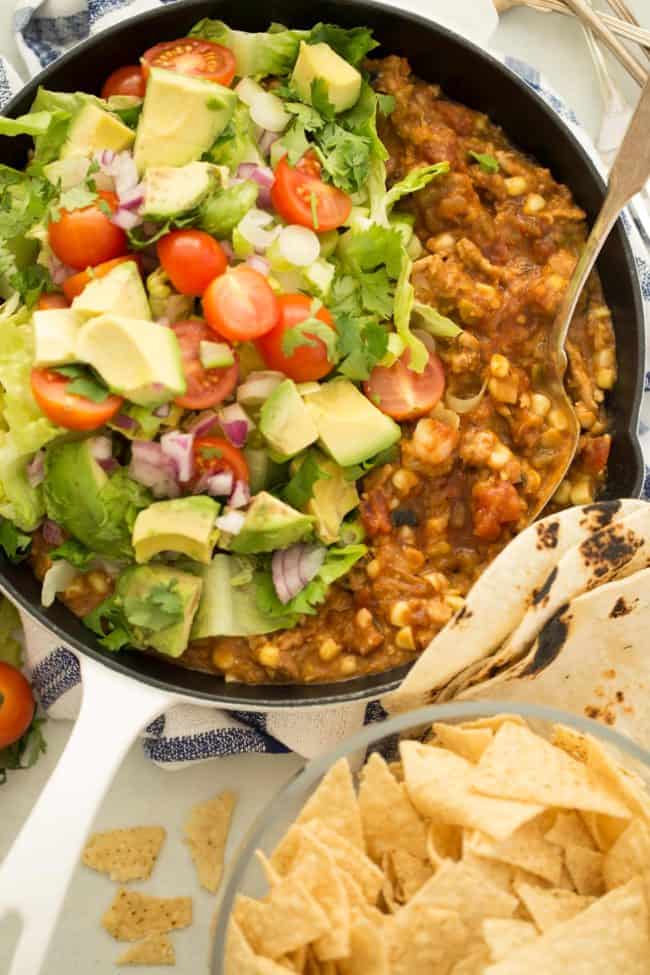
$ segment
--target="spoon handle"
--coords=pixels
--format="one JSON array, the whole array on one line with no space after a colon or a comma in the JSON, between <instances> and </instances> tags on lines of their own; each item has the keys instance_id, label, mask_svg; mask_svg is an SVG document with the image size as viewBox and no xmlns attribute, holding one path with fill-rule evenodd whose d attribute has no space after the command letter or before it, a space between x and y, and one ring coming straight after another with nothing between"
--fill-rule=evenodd
<instances>
[{"instance_id":1,"label":"spoon handle","mask_svg":"<svg viewBox=\"0 0 650 975\"><path fill-rule=\"evenodd\" d=\"M650 128L650 81L643 90L638 104L630 122L611 170L607 195L600 212L594 223L570 281L561 306L555 319L551 336L551 348L563 348L571 321L580 295L606 240L620 213L631 198L641 191L650 177L650 144L647 139Z\"/></svg>"}]
</instances>

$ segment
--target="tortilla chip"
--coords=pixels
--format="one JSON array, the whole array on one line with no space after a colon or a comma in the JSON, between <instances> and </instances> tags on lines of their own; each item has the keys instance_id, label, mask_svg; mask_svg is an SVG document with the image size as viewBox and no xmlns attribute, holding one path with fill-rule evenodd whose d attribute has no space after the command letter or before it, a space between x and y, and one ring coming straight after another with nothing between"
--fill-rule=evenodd
<instances>
[{"instance_id":1,"label":"tortilla chip","mask_svg":"<svg viewBox=\"0 0 650 975\"><path fill-rule=\"evenodd\" d=\"M526 722L520 715L514 714L502 713L502 714L478 718L459 723L458 727L466 729L488 729L495 733L506 723L512 723L526 727Z\"/></svg>"},{"instance_id":2,"label":"tortilla chip","mask_svg":"<svg viewBox=\"0 0 650 975\"><path fill-rule=\"evenodd\" d=\"M303 829L307 835L316 839L326 846L333 858L339 870L348 873L360 886L368 902L372 904L376 903L383 881L382 871L363 853L355 846L320 821L314 821L307 824ZM273 856L270 862L274 863Z\"/></svg>"},{"instance_id":3,"label":"tortilla chip","mask_svg":"<svg viewBox=\"0 0 650 975\"><path fill-rule=\"evenodd\" d=\"M272 888L264 902L241 895L237 897L233 910L233 916L254 953L273 959L280 957L316 940L330 930L330 923L326 914L301 883L288 877Z\"/></svg>"},{"instance_id":4,"label":"tortilla chip","mask_svg":"<svg viewBox=\"0 0 650 975\"><path fill-rule=\"evenodd\" d=\"M627 975L647 975L650 955L650 938L648 932L648 913L640 879L611 892L571 919L556 925L536 940L518 949L506 958L485 969L485 975L521 975L525 973L542 973L546 975L565 975L572 972L587 975L611 975L615 972Z\"/></svg>"},{"instance_id":5,"label":"tortilla chip","mask_svg":"<svg viewBox=\"0 0 650 975\"><path fill-rule=\"evenodd\" d=\"M581 812L580 815L594 842L596 848L602 852L607 852L624 832L629 824L629 820L588 812Z\"/></svg>"},{"instance_id":6,"label":"tortilla chip","mask_svg":"<svg viewBox=\"0 0 650 975\"><path fill-rule=\"evenodd\" d=\"M591 736L585 736L587 748L587 766L592 772L611 792L622 800L628 808L650 822L650 798L648 794L647 787L642 778L628 767L622 767L613 754L599 741Z\"/></svg>"},{"instance_id":7,"label":"tortilla chip","mask_svg":"<svg viewBox=\"0 0 650 975\"><path fill-rule=\"evenodd\" d=\"M345 887L341 878L341 874L327 848L316 840L311 839L311 849L306 849L300 859L294 863L287 879L301 884L318 904L328 918L330 930L315 940L312 946L314 954L319 961L325 961L343 958L348 955L350 946L350 907Z\"/></svg>"},{"instance_id":8,"label":"tortilla chip","mask_svg":"<svg viewBox=\"0 0 650 975\"><path fill-rule=\"evenodd\" d=\"M603 866L603 872L606 888L610 890L626 883L638 874L646 870L650 870L650 828L641 820L637 819L632 821L605 856Z\"/></svg>"},{"instance_id":9,"label":"tortilla chip","mask_svg":"<svg viewBox=\"0 0 650 975\"><path fill-rule=\"evenodd\" d=\"M487 881L502 890L507 892L511 892L513 880L515 873L507 863L484 858L473 853L471 849L464 845L462 858L463 862L469 865L485 877ZM473 831L467 831L465 835L468 836L472 835Z\"/></svg>"},{"instance_id":10,"label":"tortilla chip","mask_svg":"<svg viewBox=\"0 0 650 975\"><path fill-rule=\"evenodd\" d=\"M477 831L468 836L463 846L481 857L501 861L539 876L553 885L558 885L562 875L563 858L561 847L548 842L545 835L548 825L548 816L544 814L526 823L504 840L496 841Z\"/></svg>"},{"instance_id":11,"label":"tortilla chip","mask_svg":"<svg viewBox=\"0 0 650 975\"><path fill-rule=\"evenodd\" d=\"M384 854L392 850L402 850L421 860L425 860L427 853L427 827L411 803L404 785L396 782L382 757L377 753L373 753L362 770L358 798L359 808L368 855L376 862L380 862Z\"/></svg>"},{"instance_id":12,"label":"tortilla chip","mask_svg":"<svg viewBox=\"0 0 650 975\"><path fill-rule=\"evenodd\" d=\"M604 866L604 857L602 853L570 844L565 850L565 861L568 872L574 884L576 891L580 894L597 897L604 893L605 887L603 870Z\"/></svg>"},{"instance_id":13,"label":"tortilla chip","mask_svg":"<svg viewBox=\"0 0 650 975\"><path fill-rule=\"evenodd\" d=\"M518 948L532 941L539 936L534 925L527 921L512 919L498 919L490 918L483 921L482 928L483 937L489 949L491 961L499 961Z\"/></svg>"},{"instance_id":14,"label":"tortilla chip","mask_svg":"<svg viewBox=\"0 0 650 975\"><path fill-rule=\"evenodd\" d=\"M417 912L426 905L459 913L470 932L479 932L482 921L487 917L511 918L517 906L516 898L487 881L485 877L472 866L462 861L458 862L449 861L442 866L399 913L401 917L407 912Z\"/></svg>"},{"instance_id":15,"label":"tortilla chip","mask_svg":"<svg viewBox=\"0 0 650 975\"><path fill-rule=\"evenodd\" d=\"M149 896L136 891L120 888L102 919L101 924L117 941L138 941L149 935L159 934L189 926L192 922L192 899L188 897L165 898Z\"/></svg>"},{"instance_id":16,"label":"tortilla chip","mask_svg":"<svg viewBox=\"0 0 650 975\"><path fill-rule=\"evenodd\" d=\"M587 849L594 849L595 845L591 835L579 814L573 811L559 811L550 830L545 834L548 842L556 844L564 849L569 845L581 846Z\"/></svg>"},{"instance_id":17,"label":"tortilla chip","mask_svg":"<svg viewBox=\"0 0 650 975\"><path fill-rule=\"evenodd\" d=\"M593 898L582 896L573 892L560 889L547 889L516 881L514 885L515 890L540 932L544 933L560 923L569 920L586 909L593 902Z\"/></svg>"},{"instance_id":18,"label":"tortilla chip","mask_svg":"<svg viewBox=\"0 0 650 975\"><path fill-rule=\"evenodd\" d=\"M381 864L386 880L383 890L384 898L393 911L410 900L417 892L432 876L433 872L429 863L425 862L405 851L399 850L394 850L385 854Z\"/></svg>"},{"instance_id":19,"label":"tortilla chip","mask_svg":"<svg viewBox=\"0 0 650 975\"><path fill-rule=\"evenodd\" d=\"M151 936L141 941L137 942L130 947L117 959L116 964L126 966L174 966L176 962L175 948L171 941L165 934Z\"/></svg>"},{"instance_id":20,"label":"tortilla chip","mask_svg":"<svg viewBox=\"0 0 650 975\"><path fill-rule=\"evenodd\" d=\"M111 880L120 883L148 879L154 866L166 836L166 830L160 826L120 829L93 834L85 846L81 859L85 865L99 872L108 874Z\"/></svg>"},{"instance_id":21,"label":"tortilla chip","mask_svg":"<svg viewBox=\"0 0 650 975\"><path fill-rule=\"evenodd\" d=\"M472 790L471 785L474 776L480 772L480 765L476 766L457 755L443 749L422 745L413 741L403 741L400 746L407 789L412 802L421 815L455 825L478 829L496 839L505 839L517 829L543 811L543 806L528 802L522 802L479 795Z\"/></svg>"},{"instance_id":22,"label":"tortilla chip","mask_svg":"<svg viewBox=\"0 0 650 975\"><path fill-rule=\"evenodd\" d=\"M557 747L563 750L577 761L586 763L587 757L587 753L586 736L572 727L560 724L556 724L552 726L551 743Z\"/></svg>"},{"instance_id":23,"label":"tortilla chip","mask_svg":"<svg viewBox=\"0 0 650 975\"><path fill-rule=\"evenodd\" d=\"M305 824L313 820L318 820L326 824L329 828L361 850L365 852L365 847L359 806L348 761L342 758L324 776L317 789L307 802L296 820L296 825Z\"/></svg>"},{"instance_id":24,"label":"tortilla chip","mask_svg":"<svg viewBox=\"0 0 650 975\"><path fill-rule=\"evenodd\" d=\"M489 728L469 728L458 725L452 725L441 723L434 723L433 728L439 744L473 763L477 763L494 736Z\"/></svg>"},{"instance_id":25,"label":"tortilla chip","mask_svg":"<svg viewBox=\"0 0 650 975\"><path fill-rule=\"evenodd\" d=\"M231 917L229 924L226 942L224 975L293 975L292 970L263 957L257 956L250 946L236 921Z\"/></svg>"},{"instance_id":26,"label":"tortilla chip","mask_svg":"<svg viewBox=\"0 0 650 975\"><path fill-rule=\"evenodd\" d=\"M470 932L458 912L435 907L430 904L423 904L416 910L404 909L395 916L388 935L389 941L390 975L429 975L433 972L445 971L463 956L470 937Z\"/></svg>"},{"instance_id":27,"label":"tortilla chip","mask_svg":"<svg viewBox=\"0 0 650 975\"><path fill-rule=\"evenodd\" d=\"M459 860L461 855L463 831L460 827L432 819L429 824L427 839L427 853L429 860L434 867L438 866L443 859L450 859Z\"/></svg>"},{"instance_id":28,"label":"tortilla chip","mask_svg":"<svg viewBox=\"0 0 650 975\"><path fill-rule=\"evenodd\" d=\"M454 964L448 975L482 975L490 959L489 951L485 945L479 945L468 952L464 958Z\"/></svg>"},{"instance_id":29,"label":"tortilla chip","mask_svg":"<svg viewBox=\"0 0 650 975\"><path fill-rule=\"evenodd\" d=\"M217 891L222 877L225 851L232 813L237 799L231 792L225 792L212 799L195 804L192 808L184 829L186 838L201 886L213 893Z\"/></svg>"},{"instance_id":30,"label":"tortilla chip","mask_svg":"<svg viewBox=\"0 0 650 975\"><path fill-rule=\"evenodd\" d=\"M630 819L630 812L625 803L594 779L584 765L527 728L508 723L501 727L473 771L470 784L474 790L482 795L552 806L586 810Z\"/></svg>"},{"instance_id":31,"label":"tortilla chip","mask_svg":"<svg viewBox=\"0 0 650 975\"><path fill-rule=\"evenodd\" d=\"M339 961L338 968L340 975L390 975L387 943L382 930L374 926L366 918L357 918L350 929L350 953L347 959Z\"/></svg>"}]
</instances>

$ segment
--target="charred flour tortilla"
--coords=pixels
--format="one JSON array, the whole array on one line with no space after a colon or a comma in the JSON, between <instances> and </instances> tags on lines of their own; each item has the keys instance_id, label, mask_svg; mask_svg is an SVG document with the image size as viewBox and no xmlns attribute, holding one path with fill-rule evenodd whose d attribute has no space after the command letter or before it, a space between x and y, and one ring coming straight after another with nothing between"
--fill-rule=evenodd
<instances>
[{"instance_id":1,"label":"charred flour tortilla","mask_svg":"<svg viewBox=\"0 0 650 975\"><path fill-rule=\"evenodd\" d=\"M445 690L466 685L461 675L481 674L495 656L505 664L524 652L536 636L536 632L568 598L604 581L649 557L646 538L650 539L650 505L636 500L621 500L571 508L535 523L513 540L484 572L467 597L466 604L435 638L413 667L399 689L383 701L390 712L405 711L454 696Z\"/></svg>"}]
</instances>

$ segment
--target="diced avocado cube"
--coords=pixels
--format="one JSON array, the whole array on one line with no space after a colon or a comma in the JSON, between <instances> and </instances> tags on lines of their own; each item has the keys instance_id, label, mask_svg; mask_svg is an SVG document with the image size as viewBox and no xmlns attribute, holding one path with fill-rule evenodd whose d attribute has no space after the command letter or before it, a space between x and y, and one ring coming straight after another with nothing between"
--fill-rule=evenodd
<instances>
[{"instance_id":1,"label":"diced avocado cube","mask_svg":"<svg viewBox=\"0 0 650 975\"><path fill-rule=\"evenodd\" d=\"M32 322L34 338L34 367L45 367L74 362L76 358L76 343L81 321L80 317L72 310L67 308L46 310L37 310L33 313Z\"/></svg>"},{"instance_id":2,"label":"diced avocado cube","mask_svg":"<svg viewBox=\"0 0 650 975\"><path fill-rule=\"evenodd\" d=\"M339 465L329 458L319 455L317 464L329 477L315 481L312 490L313 495L307 504L307 512L315 517L315 532L324 544L331 544L338 541L344 516L359 505L359 496L354 482L345 479L345 473Z\"/></svg>"},{"instance_id":3,"label":"diced avocado cube","mask_svg":"<svg viewBox=\"0 0 650 975\"><path fill-rule=\"evenodd\" d=\"M301 272L308 290L320 298L326 299L330 292L335 273L335 266L323 258L319 258Z\"/></svg>"},{"instance_id":4,"label":"diced avocado cube","mask_svg":"<svg viewBox=\"0 0 650 975\"><path fill-rule=\"evenodd\" d=\"M216 166L203 162L193 162L181 167L165 166L148 167L144 181L144 201L141 213L146 220L162 221L185 214L197 207L217 184L219 172Z\"/></svg>"},{"instance_id":5,"label":"diced avocado cube","mask_svg":"<svg viewBox=\"0 0 650 975\"><path fill-rule=\"evenodd\" d=\"M254 581L232 584L234 580L250 567L250 560L240 556L217 553L204 571L202 596L191 632L192 639L201 639L220 636L249 636L271 632L286 626L286 621L281 618L272 619L261 614L256 604L256 587Z\"/></svg>"},{"instance_id":6,"label":"diced avocado cube","mask_svg":"<svg viewBox=\"0 0 650 975\"><path fill-rule=\"evenodd\" d=\"M220 509L219 503L206 496L196 496L157 502L139 513L134 524L132 538L137 563L147 562L161 551L179 552L198 562L209 564L218 533L214 525Z\"/></svg>"},{"instance_id":7,"label":"diced avocado cube","mask_svg":"<svg viewBox=\"0 0 650 975\"><path fill-rule=\"evenodd\" d=\"M136 645L145 648L149 647L174 658L179 657L187 647L193 622L198 608L203 586L201 577L164 565L130 567L121 574L117 582L116 593L120 600L126 617L133 631ZM148 609L155 594L166 590L178 596L182 606L182 619L170 625L161 627L156 615L154 602L148 621Z\"/></svg>"},{"instance_id":8,"label":"diced avocado cube","mask_svg":"<svg viewBox=\"0 0 650 975\"><path fill-rule=\"evenodd\" d=\"M294 456L314 442L318 437L318 431L314 422L292 380L286 379L275 388L262 406L260 417L260 431L276 454L286 457Z\"/></svg>"},{"instance_id":9,"label":"diced avocado cube","mask_svg":"<svg viewBox=\"0 0 650 975\"><path fill-rule=\"evenodd\" d=\"M60 159L77 156L91 156L95 151L110 150L118 152L128 149L133 145L135 138L134 132L112 114L91 103L85 103L71 122L67 139L60 152Z\"/></svg>"},{"instance_id":10,"label":"diced avocado cube","mask_svg":"<svg viewBox=\"0 0 650 975\"><path fill-rule=\"evenodd\" d=\"M108 313L134 319L151 321L152 317L147 295L137 266L134 261L126 261L113 268L103 277L91 279L83 290L72 302L72 308L82 319L86 320L94 316Z\"/></svg>"},{"instance_id":11,"label":"diced avocado cube","mask_svg":"<svg viewBox=\"0 0 650 975\"><path fill-rule=\"evenodd\" d=\"M199 358L204 369L221 368L233 365L235 361L232 348L227 343L220 343L202 340L199 344Z\"/></svg>"},{"instance_id":12,"label":"diced avocado cube","mask_svg":"<svg viewBox=\"0 0 650 975\"><path fill-rule=\"evenodd\" d=\"M256 495L246 513L244 524L240 532L231 539L230 548L234 553L247 554L272 551L286 547L304 538L312 532L313 518L298 511L267 492L262 491Z\"/></svg>"},{"instance_id":13,"label":"diced avocado cube","mask_svg":"<svg viewBox=\"0 0 650 975\"><path fill-rule=\"evenodd\" d=\"M80 328L76 348L78 360L89 364L96 370L112 390L139 405L147 406L159 405L183 394L187 390L178 338L173 331L152 322L106 314L92 318Z\"/></svg>"},{"instance_id":14,"label":"diced avocado cube","mask_svg":"<svg viewBox=\"0 0 650 975\"><path fill-rule=\"evenodd\" d=\"M71 156L71 157L57 160L44 166L43 173L50 183L56 186L60 185L61 190L67 190L84 182L87 176L90 165L90 159L83 156Z\"/></svg>"},{"instance_id":15,"label":"diced avocado cube","mask_svg":"<svg viewBox=\"0 0 650 975\"><path fill-rule=\"evenodd\" d=\"M140 173L153 166L181 166L199 159L208 150L229 122L237 103L237 96L234 91L211 81L155 67L150 70L142 113L138 123L134 153L136 164Z\"/></svg>"},{"instance_id":16,"label":"diced avocado cube","mask_svg":"<svg viewBox=\"0 0 650 975\"><path fill-rule=\"evenodd\" d=\"M251 494L256 494L263 490L271 488L282 483L286 478L286 465L274 462L266 449L250 447L245 447L243 452L249 469L249 483Z\"/></svg>"},{"instance_id":17,"label":"diced avocado cube","mask_svg":"<svg viewBox=\"0 0 650 975\"><path fill-rule=\"evenodd\" d=\"M361 463L399 441L401 434L399 425L375 407L349 380L335 379L322 385L320 391L309 396L306 402L307 408L317 429L320 444L340 466L345 467Z\"/></svg>"},{"instance_id":18,"label":"diced avocado cube","mask_svg":"<svg viewBox=\"0 0 650 975\"><path fill-rule=\"evenodd\" d=\"M311 104L312 88L313 82L318 80L324 83L328 99L333 106L336 112L342 112L352 107L358 100L361 89L361 74L339 55L327 43L308 44L302 41L292 76L292 84L304 102Z\"/></svg>"}]
</instances>

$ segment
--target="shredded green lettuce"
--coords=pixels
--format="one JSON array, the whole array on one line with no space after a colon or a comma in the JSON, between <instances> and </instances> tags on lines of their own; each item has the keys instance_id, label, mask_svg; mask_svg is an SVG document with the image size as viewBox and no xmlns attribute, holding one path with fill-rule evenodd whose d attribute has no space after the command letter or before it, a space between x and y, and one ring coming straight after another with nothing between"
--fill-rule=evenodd
<instances>
[{"instance_id":1,"label":"shredded green lettuce","mask_svg":"<svg viewBox=\"0 0 650 975\"><path fill-rule=\"evenodd\" d=\"M394 325L397 333L410 353L409 368L419 374L423 371L427 363L429 356L427 349L423 342L410 331L410 321L415 299L414 289L410 281L412 269L412 261L404 254L399 278L396 285L394 307Z\"/></svg>"},{"instance_id":2,"label":"shredded green lettuce","mask_svg":"<svg viewBox=\"0 0 650 975\"><path fill-rule=\"evenodd\" d=\"M396 203L405 196L420 190L435 178L449 172L451 166L445 161L434 164L416 167L408 173L406 177L391 186L386 195L386 208L388 213Z\"/></svg>"},{"instance_id":3,"label":"shredded green lettuce","mask_svg":"<svg viewBox=\"0 0 650 975\"><path fill-rule=\"evenodd\" d=\"M463 331L457 324L447 317L442 314L432 307L414 300L412 312L416 317L418 326L423 328L436 338L453 339Z\"/></svg>"},{"instance_id":4,"label":"shredded green lettuce","mask_svg":"<svg viewBox=\"0 0 650 975\"><path fill-rule=\"evenodd\" d=\"M189 36L198 37L223 45L231 49L236 59L236 72L238 77L249 77L260 78L268 75L285 76L291 72L298 55L300 40L308 35L303 32L282 29L272 33L252 33L231 29L223 21L204 18L191 29Z\"/></svg>"}]
</instances>

